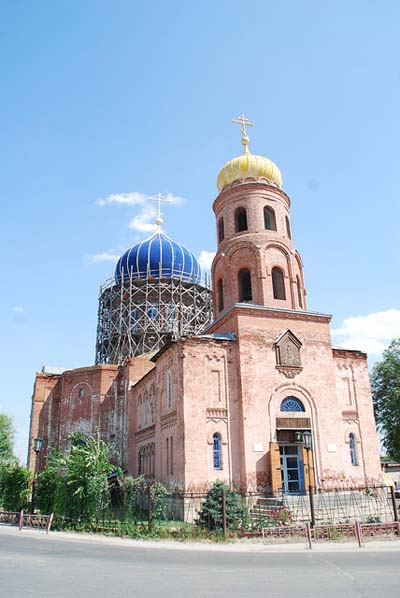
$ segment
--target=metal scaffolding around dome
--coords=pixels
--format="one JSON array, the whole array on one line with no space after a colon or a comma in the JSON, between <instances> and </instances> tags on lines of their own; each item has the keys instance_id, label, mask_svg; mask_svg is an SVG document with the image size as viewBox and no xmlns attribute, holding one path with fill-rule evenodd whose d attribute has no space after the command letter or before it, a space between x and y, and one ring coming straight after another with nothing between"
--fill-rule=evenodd
<instances>
[{"instance_id":1,"label":"metal scaffolding around dome","mask_svg":"<svg viewBox=\"0 0 400 598\"><path fill-rule=\"evenodd\" d=\"M100 287L95 364L105 363L122 364L129 358L158 350L169 340L201 333L212 321L212 295L210 287L210 281L207 276L203 284L190 282L180 279L163 277L162 272L156 277L144 272L141 276L131 268L129 274L122 272L118 282L113 277Z\"/></svg>"}]
</instances>

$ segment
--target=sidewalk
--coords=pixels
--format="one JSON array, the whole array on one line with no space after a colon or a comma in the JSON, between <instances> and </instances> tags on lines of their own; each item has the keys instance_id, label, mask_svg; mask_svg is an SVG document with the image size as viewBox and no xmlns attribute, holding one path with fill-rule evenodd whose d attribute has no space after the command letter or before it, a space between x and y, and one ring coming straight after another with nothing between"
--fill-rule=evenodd
<instances>
[{"instance_id":1,"label":"sidewalk","mask_svg":"<svg viewBox=\"0 0 400 598\"><path fill-rule=\"evenodd\" d=\"M306 546L305 542L299 543L264 544L262 540L247 540L243 539L232 542L222 543L167 540L146 540L115 537L84 533L51 531L48 536L43 530L25 528L20 531L15 527L0 525L0 535L15 535L32 538L45 542L79 542L85 544L97 544L124 547L128 548L135 547L140 547L144 549L184 550L228 552L241 553L302 553L306 552L321 553L368 552L400 552L400 539L374 540L368 540L361 549L356 542L351 541L339 542L322 542L313 543L312 551Z\"/></svg>"}]
</instances>

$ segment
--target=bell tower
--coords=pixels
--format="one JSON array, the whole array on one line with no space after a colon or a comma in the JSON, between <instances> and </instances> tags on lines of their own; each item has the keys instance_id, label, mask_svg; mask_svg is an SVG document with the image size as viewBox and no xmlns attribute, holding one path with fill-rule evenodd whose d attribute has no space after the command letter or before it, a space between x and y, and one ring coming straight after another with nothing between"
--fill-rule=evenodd
<instances>
[{"instance_id":1,"label":"bell tower","mask_svg":"<svg viewBox=\"0 0 400 598\"><path fill-rule=\"evenodd\" d=\"M299 254L296 250L292 238L290 216L290 198L281 190L282 178L278 167L268 158L251 154L249 150L249 138L245 127L253 126L243 114L232 122L241 125L243 154L225 164L219 174L217 184L219 194L212 205L216 218L218 249L212 265L212 274L214 294L214 318L226 309L237 303L245 303L285 309L306 310L306 294L304 286L303 265Z\"/></svg>"}]
</instances>

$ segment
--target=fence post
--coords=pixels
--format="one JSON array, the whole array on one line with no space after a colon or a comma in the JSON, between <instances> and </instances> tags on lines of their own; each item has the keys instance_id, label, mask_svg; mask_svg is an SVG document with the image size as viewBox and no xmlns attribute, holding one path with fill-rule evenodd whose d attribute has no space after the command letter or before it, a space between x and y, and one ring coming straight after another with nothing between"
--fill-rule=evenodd
<instances>
[{"instance_id":1,"label":"fence post","mask_svg":"<svg viewBox=\"0 0 400 598\"><path fill-rule=\"evenodd\" d=\"M51 513L47 521L46 526L46 534L48 534L49 533L52 522L53 521L54 513Z\"/></svg>"},{"instance_id":2,"label":"fence post","mask_svg":"<svg viewBox=\"0 0 400 598\"><path fill-rule=\"evenodd\" d=\"M390 486L390 491L392 503L393 510L394 516L394 521L398 522L398 514L397 510L395 494L394 487L392 486Z\"/></svg>"},{"instance_id":3,"label":"fence post","mask_svg":"<svg viewBox=\"0 0 400 598\"><path fill-rule=\"evenodd\" d=\"M306 522L305 525L305 532L306 538L308 545L309 549L312 549L312 540L311 531L310 522Z\"/></svg>"},{"instance_id":4,"label":"fence post","mask_svg":"<svg viewBox=\"0 0 400 598\"><path fill-rule=\"evenodd\" d=\"M362 546L362 530L360 522L357 520L354 521L355 533L360 549Z\"/></svg>"},{"instance_id":5,"label":"fence post","mask_svg":"<svg viewBox=\"0 0 400 598\"><path fill-rule=\"evenodd\" d=\"M21 510L19 516L19 530L20 532L23 526L23 521L24 513L22 509Z\"/></svg>"},{"instance_id":6,"label":"fence post","mask_svg":"<svg viewBox=\"0 0 400 598\"><path fill-rule=\"evenodd\" d=\"M224 488L223 487L222 494L222 514L223 534L225 538L227 534L227 527L226 508L226 493Z\"/></svg>"},{"instance_id":7,"label":"fence post","mask_svg":"<svg viewBox=\"0 0 400 598\"><path fill-rule=\"evenodd\" d=\"M149 485L147 486L148 490L148 526L149 532L152 528L152 522L153 524L152 515L152 507L153 507L152 503L151 486Z\"/></svg>"}]
</instances>

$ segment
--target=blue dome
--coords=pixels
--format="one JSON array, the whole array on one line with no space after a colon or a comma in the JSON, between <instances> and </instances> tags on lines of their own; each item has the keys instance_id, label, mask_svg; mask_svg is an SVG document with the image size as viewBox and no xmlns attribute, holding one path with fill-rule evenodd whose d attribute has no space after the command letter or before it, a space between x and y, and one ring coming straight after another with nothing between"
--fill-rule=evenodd
<instances>
[{"instance_id":1,"label":"blue dome","mask_svg":"<svg viewBox=\"0 0 400 598\"><path fill-rule=\"evenodd\" d=\"M122 279L127 280L131 277L145 279L149 277L178 279L190 283L200 283L201 277L201 269L197 259L189 250L171 239L163 233L159 231L150 238L136 244L122 255L117 264L115 272L115 279L117 283L121 283Z\"/></svg>"}]
</instances>

